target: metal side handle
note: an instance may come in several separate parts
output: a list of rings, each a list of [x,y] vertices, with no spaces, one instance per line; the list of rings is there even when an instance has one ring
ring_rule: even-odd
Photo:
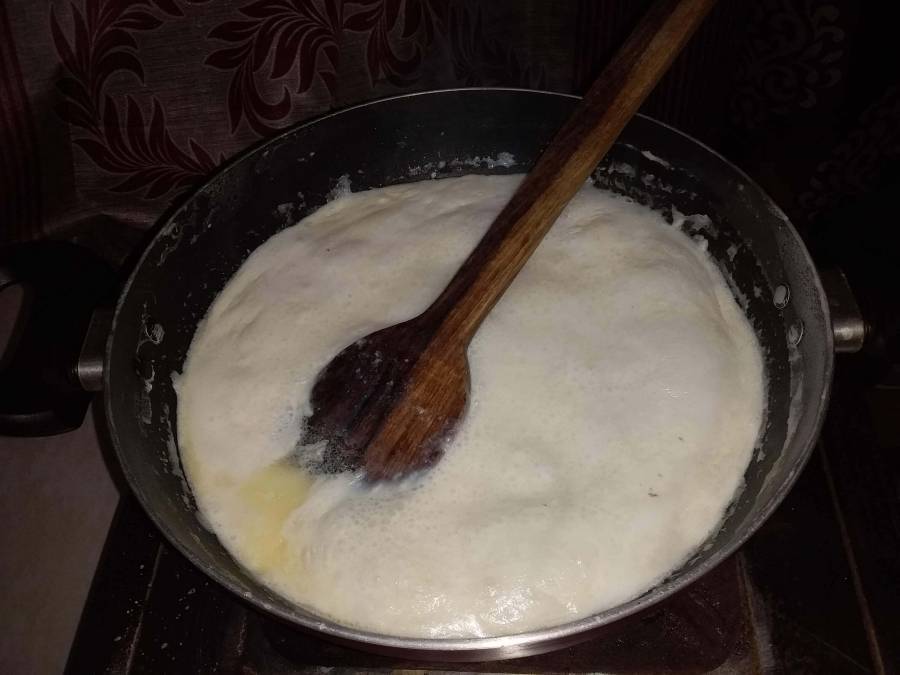
[[[106,343],[111,331],[114,312],[112,308],[101,308],[94,311],[89,324],[75,367],[75,376],[82,388],[87,392],[99,392],[103,390],[103,373]]]
[[[856,353],[862,349],[868,332],[868,327],[860,310],[851,288],[843,272],[838,267],[820,271],[820,276],[827,298],[831,315],[832,328],[834,337],[834,349],[836,353]]]

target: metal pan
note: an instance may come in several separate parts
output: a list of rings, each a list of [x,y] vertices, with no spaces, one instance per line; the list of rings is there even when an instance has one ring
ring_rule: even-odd
[[[587,638],[600,627],[652,605],[694,581],[737,549],[762,523],[789,490],[815,444],[828,400],[835,346],[827,299],[806,249],[782,211],[747,176],[709,148],[674,129],[646,117],[636,117],[594,175],[596,185],[622,193],[671,217],[675,213],[707,216],[687,219],[686,231],[706,238],[710,251],[750,319],[764,350],[768,384],[766,424],[745,477],[745,484],[722,525],[697,554],[655,588],[616,608],[570,623],[506,637],[440,640],[380,635],[343,626],[294,605],[269,590],[239,566],[205,526],[180,468],[175,423],[177,405],[170,374],[180,371],[197,324],[224,285],[255,247],[323,204],[337,184],[349,182],[353,192],[398,183],[474,173],[525,172],[574,107],[577,98],[553,93],[502,89],[463,89],[402,96],[353,107],[292,129],[231,163],[217,174],[170,217],[146,249],[119,298],[102,368],[105,408],[113,442],[128,482],[151,517],[173,545],[214,579],[258,607],[296,625],[361,649],[442,661],[510,658],[559,648]],[[84,380],[96,379],[99,368],[81,368]],[[0,411],[5,431],[16,425],[11,417]],[[848,339],[845,330],[842,345],[859,339],[859,331]]]

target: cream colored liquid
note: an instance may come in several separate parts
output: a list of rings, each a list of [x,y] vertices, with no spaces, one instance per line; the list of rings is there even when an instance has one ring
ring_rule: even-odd
[[[431,471],[405,482],[366,488],[352,475],[308,477],[291,460],[313,381],[327,361],[352,340],[420,313],[436,296],[511,195],[520,178],[471,176],[375,190],[343,197],[269,240],[253,253],[221,293],[198,328],[179,385],[179,442],[186,471],[200,506],[216,533],[238,560],[288,599],[340,622],[387,634],[436,637],[502,635],[569,621],[625,602],[656,584],[695,551],[716,528],[742,480],[762,420],[763,370],[756,338],[716,268],[696,243],[643,207],[587,186],[578,194],[480,330],[470,348],[472,388],[470,409],[441,461]]]

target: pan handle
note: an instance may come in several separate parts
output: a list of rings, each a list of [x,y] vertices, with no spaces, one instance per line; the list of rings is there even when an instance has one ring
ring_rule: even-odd
[[[112,307],[118,285],[116,275],[108,265],[85,248],[63,242],[37,242],[0,247],[0,291],[18,283],[24,290],[24,300],[0,368],[0,434],[14,436],[40,436],[67,432],[80,426],[92,398],[90,391],[98,390],[102,371],[102,356],[87,358],[92,352],[100,356],[110,325],[102,323],[110,312],[94,312],[99,307]]]
[[[834,267],[820,271],[820,278],[828,300],[834,339],[834,350],[838,353],[857,353],[863,348],[869,328],[865,321],[851,288],[841,268]]]

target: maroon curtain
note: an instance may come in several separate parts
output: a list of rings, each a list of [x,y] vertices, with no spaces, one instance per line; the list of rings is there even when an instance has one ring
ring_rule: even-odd
[[[645,0],[244,0],[0,0],[0,242],[50,236],[82,241],[115,263],[127,255],[168,206],[231,155],[297,121],[356,102],[401,92],[444,87],[498,85],[582,92],[649,3]],[[900,45],[895,34],[900,18],[897,3],[809,0],[722,0],[644,109],[721,150],[762,182],[803,229],[848,200],[897,176],[900,153]]]

